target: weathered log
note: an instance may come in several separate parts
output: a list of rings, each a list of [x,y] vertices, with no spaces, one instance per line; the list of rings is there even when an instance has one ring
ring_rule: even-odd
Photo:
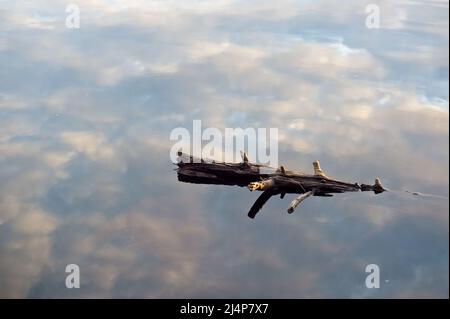
[[[293,212],[298,205],[304,200],[308,197],[312,195],[313,195],[313,191],[310,191],[300,195],[293,200],[290,204],[287,211],[288,211],[289,214],[293,213]]]
[[[374,185],[351,183],[335,180],[328,177],[322,170],[318,161],[313,163],[314,170],[314,174],[298,173],[286,170],[282,165],[279,169],[274,169],[264,165],[249,163],[247,157],[244,152],[242,163],[230,163],[199,160],[195,161],[193,157],[189,156],[186,160],[180,159],[178,163],[177,175],[179,181],[190,183],[247,186],[249,190],[253,191],[257,190],[263,192],[249,211],[248,216],[254,218],[257,213],[271,196],[280,194],[282,199],[286,193],[303,194],[294,200],[288,208],[288,212],[292,213],[297,206],[305,199],[310,196],[317,196],[330,197],[337,193],[364,191],[373,191],[377,194],[385,191],[379,179],[377,178]],[[180,156],[184,155],[179,153]]]

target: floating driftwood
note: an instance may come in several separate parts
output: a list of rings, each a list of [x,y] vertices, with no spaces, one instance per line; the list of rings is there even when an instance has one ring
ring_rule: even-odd
[[[188,183],[245,186],[251,191],[262,191],[262,193],[253,205],[248,213],[249,218],[254,218],[265,203],[274,195],[279,195],[282,199],[287,193],[301,194],[291,202],[288,208],[288,213],[292,213],[301,202],[310,196],[315,196],[330,197],[337,193],[365,191],[372,191],[377,194],[385,191],[379,179],[375,179],[375,184],[371,185],[345,182],[332,179],[327,176],[322,170],[318,161],[313,162],[314,174],[306,174],[286,170],[283,166],[277,169],[273,169],[264,165],[250,163],[245,153],[242,154],[242,163],[230,163],[200,160],[196,160],[191,156],[178,152],[179,159],[177,172],[179,181]]]

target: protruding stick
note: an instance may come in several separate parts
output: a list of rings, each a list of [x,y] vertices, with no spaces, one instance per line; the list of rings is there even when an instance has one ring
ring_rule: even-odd
[[[320,165],[319,161],[315,161],[314,163],[313,161],[314,173],[316,175],[321,176],[325,178],[328,178],[328,176],[326,176],[326,175],[322,170],[320,166]]]
[[[272,194],[271,190],[265,190],[258,198],[253,205],[250,210],[247,216],[253,219],[263,206],[270,198],[273,194]]]
[[[374,183],[373,189],[376,195],[377,194],[384,192],[385,190],[381,183],[380,178],[377,177],[375,180],[375,185]]]
[[[287,211],[289,214],[293,213],[297,206],[304,200],[308,197],[312,195],[313,193],[313,191],[309,191],[300,195],[291,202],[289,206]]]
[[[244,151],[241,150],[240,152],[243,163],[248,163],[249,161],[247,155]]]
[[[264,180],[256,182],[252,182],[247,186],[250,191],[261,190],[266,190],[271,187],[272,187],[274,182],[273,181],[272,179],[267,179],[265,180]]]

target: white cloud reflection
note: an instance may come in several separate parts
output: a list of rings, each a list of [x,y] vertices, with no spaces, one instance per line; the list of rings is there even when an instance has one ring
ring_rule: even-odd
[[[341,195],[330,199],[312,198],[292,217],[284,212],[289,201],[272,199],[254,222],[245,216],[256,195],[237,188],[179,184],[169,158],[171,128],[182,126],[191,127],[193,119],[200,119],[205,126],[279,127],[279,160],[289,168],[309,171],[312,160],[319,159],[331,177],[367,183],[378,175],[389,188],[414,190],[448,196],[448,2],[381,1],[381,30],[366,29],[364,22],[366,2],[242,1],[77,1],[82,13],[81,29],[69,30],[64,27],[65,5],[63,1],[7,1],[0,11],[0,297],[283,297],[300,298],[323,297],[448,297],[448,201],[393,193]],[[376,292],[362,288],[366,263],[378,263],[389,282]],[[73,290],[64,288],[65,268],[68,263],[78,263],[82,273],[81,289]]]

